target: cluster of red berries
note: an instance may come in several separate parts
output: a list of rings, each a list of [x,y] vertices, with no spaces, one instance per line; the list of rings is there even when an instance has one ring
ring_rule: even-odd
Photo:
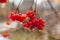
[[[34,30],[35,26],[38,30],[42,30],[43,29],[45,25],[45,21],[41,18],[38,18],[37,20],[36,16],[35,16],[33,11],[29,11],[25,14],[30,18],[25,24],[24,22],[23,27],[27,28],[31,30]]]
[[[28,29],[32,30],[36,27],[38,30],[42,30],[43,29],[45,25],[45,21],[41,18],[38,18],[37,20],[36,16],[35,16],[33,11],[29,11],[25,13],[27,14],[25,15],[20,14],[22,13],[16,14],[14,13],[16,12],[12,12],[9,17],[11,19],[15,21],[15,20],[18,21],[22,22],[26,19],[24,18],[28,18],[26,17],[30,18],[27,22],[23,24],[24,29],[25,28],[29,28]]]
[[[16,14],[15,12],[11,12],[11,15],[10,13],[9,18],[13,20],[14,21],[18,21],[23,22],[26,17],[26,15],[21,14],[23,13]]]
[[[0,0],[0,3],[5,3],[9,0]]]

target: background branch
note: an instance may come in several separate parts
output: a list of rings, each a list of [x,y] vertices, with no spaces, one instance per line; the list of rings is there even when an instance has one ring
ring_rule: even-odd
[[[58,13],[54,8],[49,0],[46,1],[49,3],[49,4],[51,8],[54,12],[54,13],[60,22],[60,19],[58,15]]]

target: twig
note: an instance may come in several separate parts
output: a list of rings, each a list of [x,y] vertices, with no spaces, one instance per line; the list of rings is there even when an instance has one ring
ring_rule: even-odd
[[[54,12],[59,21],[60,21],[60,19],[58,15],[58,13],[54,8],[49,0],[46,1],[49,3],[49,4],[51,8]]]
[[[21,0],[18,5],[16,9],[14,10],[18,11],[19,14],[19,9],[18,9],[22,1],[23,0]]]
[[[39,13],[37,11],[37,0],[36,0],[35,7],[35,11],[34,9],[35,14],[37,17],[38,19],[40,17]]]

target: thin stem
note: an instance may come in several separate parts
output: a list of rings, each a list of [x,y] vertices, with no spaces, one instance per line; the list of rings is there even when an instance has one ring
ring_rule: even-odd
[[[57,18],[60,20],[59,15],[58,17],[58,13],[54,8],[49,0],[46,1],[49,3],[49,4],[51,8],[54,12]]]
[[[18,5],[16,9],[18,9],[22,1],[23,0],[21,0]]]
[[[41,17],[39,15],[39,13],[37,13],[37,0],[36,0],[35,7],[35,11],[34,9],[35,14],[37,17],[37,18]]]
[[[14,10],[18,11],[19,14],[19,9],[18,9],[22,1],[23,0],[21,0],[18,5],[16,9]]]
[[[37,9],[36,11],[37,7],[37,0],[36,0],[35,6],[35,10],[34,11],[36,15],[37,11]]]

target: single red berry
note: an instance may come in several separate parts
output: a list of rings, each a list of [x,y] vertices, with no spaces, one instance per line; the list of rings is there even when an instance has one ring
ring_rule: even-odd
[[[16,21],[15,15],[13,15],[11,19],[14,21]]]
[[[10,21],[6,21],[6,24],[9,25],[10,25]]]
[[[28,17],[32,17],[34,14],[34,12],[32,11],[27,11],[26,14]]]
[[[45,24],[45,20],[42,20],[42,23]]]
[[[29,26],[28,23],[24,23],[23,26],[25,28],[27,28]]]
[[[10,34],[6,33],[1,34],[4,36],[2,37],[9,37],[9,35]]]
[[[32,19],[32,22],[35,23],[36,21],[36,19]]]
[[[20,18],[20,15],[18,14],[16,14],[15,17],[18,22]]]
[[[38,24],[34,23],[36,22],[36,19],[32,19],[31,23],[32,21],[32,25],[36,26]]]
[[[13,13],[12,11],[9,16],[9,18],[13,18],[11,17],[16,14],[14,12]]]
[[[42,20],[44,19],[40,18],[39,19],[38,18],[39,22],[44,22]]]
[[[36,23],[36,26],[39,26],[40,24],[41,23]]]
[[[40,18],[38,19],[40,24],[42,25],[46,23],[45,22],[42,18]]]
[[[36,28],[32,25],[30,25],[29,28],[30,30],[34,30],[32,29]]]
[[[32,19],[36,19],[35,15],[31,16],[33,17],[29,17]]]
[[[10,19],[14,21],[16,20],[15,15],[16,15],[13,11],[9,16]]]
[[[32,21],[28,20],[30,21],[27,21],[28,25],[32,25]]]
[[[37,27],[39,31],[40,30],[43,30],[44,27],[41,25]]]
[[[15,18],[16,13],[15,15],[15,10],[14,12],[11,12],[10,16],[9,14],[9,18],[13,20],[13,21],[17,20]]]

